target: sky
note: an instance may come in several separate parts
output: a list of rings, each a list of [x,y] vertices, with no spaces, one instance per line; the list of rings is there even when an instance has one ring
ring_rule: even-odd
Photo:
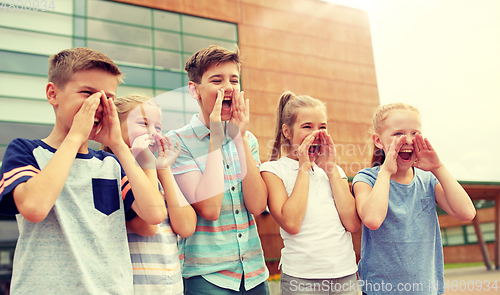
[[[396,102],[408,103],[417,107],[421,113],[423,135],[428,138],[446,167],[457,180],[500,182],[500,78],[500,0],[331,0],[331,2],[368,10],[379,94],[381,104]]]

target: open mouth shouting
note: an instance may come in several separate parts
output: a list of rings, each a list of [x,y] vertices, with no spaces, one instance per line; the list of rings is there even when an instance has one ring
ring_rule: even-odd
[[[229,110],[231,109],[232,101],[232,95],[225,95],[222,102],[222,109],[225,110]]]
[[[320,146],[320,144],[311,144],[310,148],[309,146],[308,154],[310,155],[315,154],[319,154]]]
[[[412,158],[413,152],[413,150],[411,149],[401,149],[398,154],[399,158],[400,158],[404,161],[402,162],[410,162]]]

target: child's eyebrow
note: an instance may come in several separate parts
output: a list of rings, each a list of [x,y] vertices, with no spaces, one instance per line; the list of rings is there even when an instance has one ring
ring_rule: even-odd
[[[85,86],[81,86],[83,87],[81,88],[88,89],[93,93],[95,93],[101,91],[91,86],[89,86],[83,85]],[[110,98],[114,98],[115,96],[115,94],[113,93],[105,92],[106,96],[106,97]]]
[[[214,78],[221,78],[225,76],[224,74],[213,74],[215,75],[209,76],[209,79]],[[239,78],[239,75],[234,74],[229,76],[232,78]]]

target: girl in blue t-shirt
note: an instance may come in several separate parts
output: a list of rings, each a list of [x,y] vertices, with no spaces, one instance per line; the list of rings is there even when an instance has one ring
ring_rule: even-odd
[[[436,203],[450,215],[463,221],[473,220],[475,213],[475,208],[466,192],[447,170],[428,140],[421,135],[421,122],[418,109],[399,102],[378,107],[373,120],[374,131],[372,138],[375,146],[372,161],[372,167],[361,170],[353,180],[353,190],[356,200],[357,211],[364,225],[362,239],[361,259],[358,266],[361,285],[365,294],[386,294],[390,292],[409,294],[444,294],[443,263],[443,256],[439,225],[435,208]]]

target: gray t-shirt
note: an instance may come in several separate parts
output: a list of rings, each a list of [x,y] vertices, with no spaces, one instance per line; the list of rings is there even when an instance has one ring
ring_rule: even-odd
[[[133,201],[133,195],[123,170],[114,155],[101,151],[89,150],[89,154],[77,154],[62,191],[47,217],[42,222],[32,223],[19,214],[16,215],[20,234],[15,251],[11,289],[11,294],[131,294],[133,290],[132,270],[125,226],[125,211],[131,219],[135,214],[130,208]],[[16,139],[7,147],[1,171],[3,182],[0,188],[0,214],[18,214],[12,195],[13,189],[19,184],[26,181],[44,168],[56,150],[39,140]]]
[[[387,216],[381,226],[376,230],[371,230],[363,226],[361,253],[361,259],[358,266],[360,279],[364,285],[363,291],[367,294],[439,294],[444,293],[444,287],[443,252],[439,225],[436,210],[436,202],[434,189],[438,181],[432,173],[414,168],[414,177],[411,183],[406,185],[390,180],[389,200]],[[362,169],[354,178],[353,185],[359,181],[364,182],[373,187],[379,171],[379,167]]]

